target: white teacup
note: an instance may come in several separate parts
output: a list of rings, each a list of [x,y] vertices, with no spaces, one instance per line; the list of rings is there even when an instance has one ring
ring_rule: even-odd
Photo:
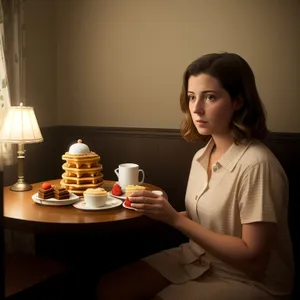
[[[124,164],[120,164],[118,168],[114,170],[114,171],[118,178],[118,182],[124,192],[127,185],[140,185],[144,182],[145,174],[143,170],[139,169],[139,165],[132,163],[122,163]],[[143,174],[142,175],[142,178],[139,182],[139,173]]]
[[[85,203],[86,201],[86,205],[90,207],[101,207],[105,205],[107,200],[107,192],[102,188],[90,188],[83,192]]]

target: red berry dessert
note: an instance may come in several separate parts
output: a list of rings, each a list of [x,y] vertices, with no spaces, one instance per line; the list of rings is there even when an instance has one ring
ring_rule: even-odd
[[[46,190],[51,188],[51,186],[48,182],[44,182],[41,187],[42,187],[42,189]]]
[[[119,196],[121,196],[123,193],[121,188],[119,184],[116,183],[116,185],[115,183],[112,189],[112,195]]]
[[[131,202],[127,196],[126,199],[124,202],[125,206],[131,207]]]

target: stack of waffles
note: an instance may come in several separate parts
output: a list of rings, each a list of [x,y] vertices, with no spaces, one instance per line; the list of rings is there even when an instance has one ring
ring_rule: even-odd
[[[62,159],[66,161],[62,166],[62,169],[65,171],[62,175],[61,186],[65,188],[71,192],[77,195],[82,196],[84,191],[90,188],[95,188],[100,187],[103,183],[103,174],[101,173],[102,167],[100,163],[100,156],[95,153],[96,152],[91,152],[88,146],[82,143],[82,140],[78,140],[78,142],[72,145],[69,149],[69,151],[62,155]]]

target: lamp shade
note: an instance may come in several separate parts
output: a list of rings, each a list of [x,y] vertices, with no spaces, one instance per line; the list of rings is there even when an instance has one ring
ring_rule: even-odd
[[[43,138],[35,115],[33,107],[24,106],[21,102],[20,106],[15,106],[9,107],[7,112],[2,126],[0,132],[0,141],[10,143],[35,143],[42,142]]]

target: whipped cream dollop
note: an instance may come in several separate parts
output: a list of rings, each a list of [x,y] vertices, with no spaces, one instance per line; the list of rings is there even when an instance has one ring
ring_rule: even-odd
[[[71,145],[68,152],[71,154],[79,155],[88,154],[90,153],[90,149],[89,148],[86,144],[82,143],[82,141],[80,138],[75,144]]]
[[[100,195],[106,195],[107,193],[107,191],[105,189],[101,188],[88,188],[85,192],[84,190],[84,194]]]

